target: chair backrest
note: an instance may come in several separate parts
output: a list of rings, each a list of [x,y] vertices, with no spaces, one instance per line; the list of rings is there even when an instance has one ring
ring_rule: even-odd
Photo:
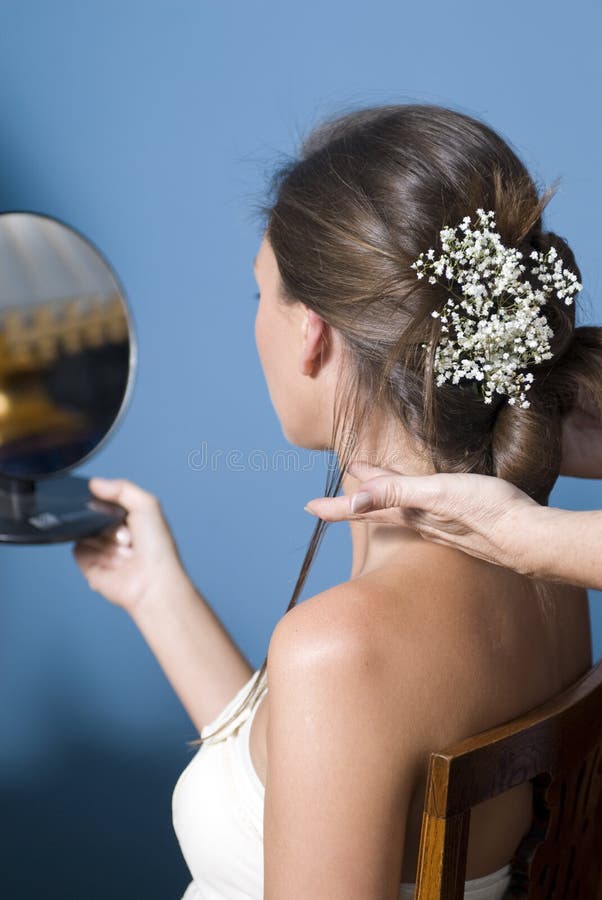
[[[558,695],[516,719],[476,735],[430,756],[419,850],[415,900],[461,900],[464,894],[467,846],[471,807],[529,780],[533,782],[533,816],[531,828],[519,843],[512,861],[512,882],[507,896],[535,900],[602,900],[602,659],[580,679]]]

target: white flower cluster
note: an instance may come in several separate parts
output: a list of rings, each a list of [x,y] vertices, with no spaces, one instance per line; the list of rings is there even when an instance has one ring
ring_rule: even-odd
[[[507,395],[509,404],[529,408],[526,394],[533,380],[533,373],[518,370],[552,357],[549,339],[554,335],[540,309],[553,293],[569,306],[573,301],[572,295],[583,288],[573,271],[562,267],[562,261],[553,247],[545,253],[533,250],[529,257],[538,263],[530,271],[537,276],[542,288],[535,289],[521,276],[526,267],[518,261],[524,256],[518,249],[505,247],[495,229],[495,213],[478,208],[477,213],[479,227],[471,229],[471,217],[466,216],[457,228],[445,227],[439,232],[443,253],[436,259],[433,247],[421,254],[411,267],[416,269],[419,280],[430,272],[429,283],[443,283],[435,276],[444,276],[447,281],[445,285],[453,295],[448,298],[442,313],[435,311],[431,315],[441,320],[441,337],[437,345],[434,364],[437,386],[449,381],[455,384],[462,378],[480,381],[485,403],[491,403],[494,392]],[[449,288],[449,282],[459,287],[461,297]]]

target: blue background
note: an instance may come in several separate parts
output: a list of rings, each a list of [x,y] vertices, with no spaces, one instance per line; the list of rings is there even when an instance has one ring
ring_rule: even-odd
[[[558,3],[371,3],[202,2],[198,0],[3,0],[0,4],[0,209],[28,209],[56,216],[89,235],[116,268],[129,296],[139,343],[139,365],[129,410],[110,440],[77,474],[130,478],[160,497],[190,574],[253,664],[261,664],[271,630],[286,608],[313,525],[302,505],[323,492],[329,458],[298,451],[306,470],[286,471],[286,465],[227,467],[222,454],[213,467],[194,468],[189,455],[205,446],[207,453],[290,450],[270,403],[254,344],[255,286],[251,265],[261,237],[251,210],[278,155],[293,152],[301,136],[324,115],[354,106],[396,102],[437,102],[485,119],[513,144],[538,180],[548,185],[560,174],[563,184],[545,215],[548,226],[569,239],[583,272],[580,323],[601,322],[600,211],[602,200],[600,6],[579,2],[569,11]],[[171,789],[191,754],[185,744],[196,732],[147,646],[126,614],[89,589],[66,544],[41,548],[1,547],[0,664],[1,891],[14,900],[31,897],[130,900],[178,898],[189,880],[171,825]],[[348,525],[331,526],[303,596],[347,578],[350,566]],[[598,482],[560,479],[551,502],[574,509],[602,508],[602,490]],[[596,659],[602,652],[602,597],[591,593]]]

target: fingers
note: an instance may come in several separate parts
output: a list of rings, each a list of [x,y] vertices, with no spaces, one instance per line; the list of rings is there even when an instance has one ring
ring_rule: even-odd
[[[73,555],[85,576],[94,568],[105,570],[109,568],[109,560],[106,553],[99,552],[97,548],[90,546],[84,539],[74,544],[72,548]]]
[[[105,542],[108,544],[116,544],[122,546],[132,546],[133,541],[131,531],[125,523],[108,526],[98,533],[86,536],[86,539],[97,539]]]
[[[115,526],[109,526],[97,535],[93,535],[90,537],[96,537],[107,540],[109,542],[122,546],[131,547],[133,542],[131,531],[126,524],[122,523]]]
[[[96,535],[90,535],[79,539],[76,543],[76,547],[83,548],[93,553],[98,557],[109,557],[116,553],[124,557],[131,556],[133,552],[133,548],[128,538],[122,535],[118,540],[118,536],[124,530],[129,534],[128,529],[123,529],[123,526],[119,526],[115,532],[115,529],[108,529]]]

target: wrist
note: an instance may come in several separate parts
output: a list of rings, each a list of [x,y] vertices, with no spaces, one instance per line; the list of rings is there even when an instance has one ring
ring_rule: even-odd
[[[519,503],[513,510],[508,520],[512,546],[512,566],[519,574],[532,578],[546,578],[549,568],[549,563],[551,555],[548,535],[550,520],[554,510],[532,501]]]
[[[559,535],[566,526],[564,519],[568,515],[567,511],[554,507],[543,506],[536,503],[525,518],[523,533],[521,560],[523,568],[522,573],[532,578],[552,581],[557,579],[555,573],[557,566],[558,555],[562,552],[561,541]]]
[[[178,562],[173,562],[175,564],[162,567],[160,573],[149,579],[148,583],[143,585],[134,601],[130,604],[127,611],[135,621],[169,607],[173,607],[182,597],[187,598],[197,593],[195,588],[184,567]]]

